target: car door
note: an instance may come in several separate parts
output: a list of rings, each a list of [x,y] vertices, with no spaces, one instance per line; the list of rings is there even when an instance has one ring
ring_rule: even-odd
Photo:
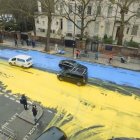
[[[73,74],[71,73],[67,73],[65,76],[66,81],[74,83],[72,82],[75,82],[75,79]]]
[[[17,66],[24,66],[25,62],[25,60],[23,59],[17,58],[16,63]]]

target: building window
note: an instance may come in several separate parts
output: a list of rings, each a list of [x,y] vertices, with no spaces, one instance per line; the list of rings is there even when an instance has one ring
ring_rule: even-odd
[[[137,11],[137,17],[140,18],[140,8],[138,8]]]
[[[60,28],[62,31],[63,27],[63,19],[60,19]]]
[[[82,12],[82,8],[83,10],[82,5],[79,5],[78,8],[78,13],[81,14]]]
[[[39,19],[36,19],[36,23],[40,24],[39,23]]]
[[[45,32],[45,29],[39,28],[40,32]]]
[[[87,9],[87,14],[90,15],[91,15],[91,11],[92,7],[90,6],[88,6]]]
[[[72,13],[73,9],[72,10],[72,5],[70,3],[69,8],[69,13]]]
[[[80,33],[80,29],[79,29],[80,27],[81,29],[81,20],[77,20],[77,24],[78,26],[79,28],[78,27],[77,30],[78,35]]]
[[[59,9],[58,4],[57,3],[55,8],[57,12]]]
[[[101,5],[97,6],[97,15],[101,15],[101,6],[99,6]]]
[[[96,35],[98,34],[99,30],[99,22],[96,22],[94,27],[94,31]]]
[[[73,23],[69,20],[67,20],[67,30],[70,34],[72,31],[72,27]]]
[[[131,35],[135,35],[136,36],[138,32],[138,25],[134,25],[132,29],[132,31]]]
[[[42,24],[45,25],[45,21],[42,21]]]
[[[113,7],[111,5],[110,7],[109,5],[108,10],[107,16],[110,17],[112,16]]]
[[[60,14],[64,13],[63,12],[63,6],[64,5],[60,4]]]
[[[108,37],[109,35],[110,27],[110,23],[108,22],[106,22],[105,25],[105,33]]]

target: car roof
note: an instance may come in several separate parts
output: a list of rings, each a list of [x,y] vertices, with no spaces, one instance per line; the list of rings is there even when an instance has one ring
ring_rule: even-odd
[[[57,127],[53,126],[51,127],[44,132],[42,132],[44,133],[40,135],[36,140],[62,140],[59,138],[66,137],[65,133]]]
[[[66,73],[69,72],[73,74],[75,74],[81,76],[87,74],[87,68],[85,67],[74,67],[74,68],[62,71],[65,73],[66,71]]]
[[[31,56],[25,55],[17,55],[14,57],[19,58],[26,59],[31,58]]]
[[[61,61],[63,61],[63,62],[76,63],[78,62],[75,61],[70,59],[66,59]]]

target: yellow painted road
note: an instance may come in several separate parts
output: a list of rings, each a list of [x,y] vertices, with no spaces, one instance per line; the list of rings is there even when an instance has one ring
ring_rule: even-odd
[[[53,74],[31,68],[32,69],[23,69],[19,67],[9,66],[7,62],[0,60],[0,81],[5,85],[7,85],[7,90],[12,90],[12,93],[19,93],[24,94],[30,98],[31,100],[40,102],[43,106],[57,109],[56,119],[55,117],[50,124],[57,123],[54,125],[60,126],[72,140],[106,140],[112,137],[112,136],[117,137],[140,137],[140,98],[135,99],[134,96],[126,96],[118,92],[114,92],[100,87],[88,85],[79,87],[73,84],[65,82],[59,81],[56,76],[56,74]],[[65,115],[62,120],[58,122],[55,122],[57,118],[61,114]],[[62,123],[67,120],[67,123]]]

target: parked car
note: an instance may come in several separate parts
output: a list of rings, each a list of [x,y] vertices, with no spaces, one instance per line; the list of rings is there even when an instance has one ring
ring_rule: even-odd
[[[15,65],[27,68],[32,66],[33,64],[31,56],[25,55],[17,55],[17,56],[10,58],[8,62],[9,62],[10,65]]]
[[[83,67],[77,66],[79,67],[73,67],[75,68],[60,71],[57,75],[57,77],[60,81],[65,80],[63,81],[68,81],[74,83],[75,83],[79,86],[84,85],[87,83],[88,79],[88,71],[87,67],[83,66],[85,67],[81,66]]]
[[[67,140],[67,136],[66,135],[60,128],[53,126],[51,127],[41,134],[36,140]]]

